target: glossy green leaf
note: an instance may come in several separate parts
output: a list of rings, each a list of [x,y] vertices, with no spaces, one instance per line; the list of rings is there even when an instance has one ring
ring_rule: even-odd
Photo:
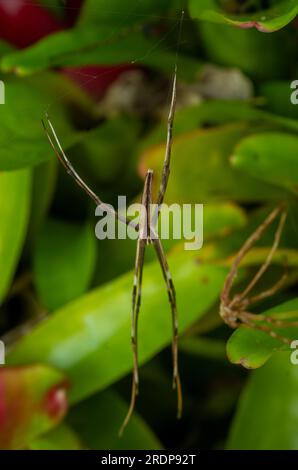
[[[40,83],[36,80],[21,80],[13,78],[5,82],[5,92],[6,102],[5,106],[0,106],[0,118],[1,122],[0,135],[0,170],[4,171],[18,169],[35,165],[40,163],[46,160],[52,156],[52,150],[48,142],[41,124],[41,120],[51,103],[52,105],[51,110],[57,118],[57,124],[64,138],[64,145],[67,146],[74,141],[74,136],[70,126],[64,105],[62,100],[58,103],[55,102],[57,95],[61,89],[61,80],[59,81],[60,87],[52,85],[51,75],[39,76]],[[68,81],[62,79],[62,83],[66,85]],[[47,82],[47,86],[43,85],[43,79]],[[71,89],[67,89],[71,96]]]
[[[31,252],[36,242],[36,240],[46,216],[54,194],[55,187],[57,176],[57,162],[54,158],[50,160],[42,163],[34,168],[32,174],[33,179],[32,186],[32,198],[30,216],[26,242],[26,246]]]
[[[4,56],[3,55],[13,51],[13,49],[12,45],[11,45],[5,41],[1,39],[0,42],[0,56]]]
[[[237,2],[222,0],[190,0],[189,6],[192,17],[202,20],[217,23],[224,23],[242,28],[255,28],[262,32],[271,32],[276,31],[282,28],[295,18],[298,13],[298,6],[296,0],[274,0],[271,7],[264,9],[257,5],[256,6],[257,11],[254,13],[239,13],[238,10],[242,6],[237,6]],[[245,10],[245,3],[242,7],[242,11]]]
[[[113,184],[116,178],[120,180],[118,184],[118,192],[120,195],[120,187],[126,183],[132,172],[135,176],[136,147],[140,124],[136,119],[128,116],[118,116],[107,120],[99,126],[83,134],[79,143],[69,149],[68,154],[69,158],[82,176],[92,185],[104,185]]]
[[[202,202],[223,201],[231,199],[238,201],[260,201],[282,197],[282,192],[270,185],[267,185],[237,169],[232,168],[228,158],[233,154],[234,148],[238,141],[257,129],[245,123],[237,123],[209,129],[199,130],[183,134],[174,139],[173,144],[172,168],[171,172],[172,177],[169,183],[166,198],[166,202]],[[158,175],[161,171],[164,154],[164,144],[154,147],[145,153],[141,162],[141,172],[145,174],[146,168],[152,168]]]
[[[239,450],[298,450],[298,416],[296,411],[297,407],[298,381],[298,366],[291,363],[290,354],[285,352],[272,357],[264,367],[251,373],[249,380],[240,398],[237,412],[233,422],[228,442],[228,449]]]
[[[267,333],[259,330],[243,326],[237,329],[228,340],[227,347],[227,354],[229,359],[232,363],[239,364],[246,368],[253,369],[257,368],[263,365],[275,352],[290,349],[290,345],[287,345],[278,339],[271,336]],[[297,321],[298,315],[298,299],[296,298],[277,306],[264,313],[266,315],[279,319],[289,321]],[[276,328],[274,326],[273,331],[287,338],[294,340],[298,338],[298,327]]]
[[[82,445],[79,438],[73,430],[64,423],[59,425],[52,430],[38,437],[30,442],[28,446],[30,450],[78,450],[82,449]]]
[[[271,132],[248,137],[241,141],[235,148],[231,161],[232,165],[236,168],[244,171],[256,178],[285,188],[297,194],[298,194],[298,169],[297,165],[298,143],[298,137],[296,136],[284,133],[269,133]]]
[[[256,30],[248,30],[235,28],[224,25],[203,22],[199,24],[199,29],[202,39],[203,47],[209,60],[218,64],[229,67],[238,68],[249,76],[259,80],[271,80],[283,78],[287,78],[292,69],[291,61],[288,60],[288,56],[295,55],[295,40],[293,41],[291,34],[286,30],[279,31],[273,34],[261,34]]]
[[[17,449],[24,448],[29,441],[39,434],[47,431],[59,423],[64,416],[67,410],[66,380],[63,374],[53,368],[43,365],[32,365],[21,367],[0,367],[0,449]]]
[[[89,27],[93,24],[102,26],[108,23],[111,25],[121,27],[137,24],[144,20],[147,17],[151,17],[158,13],[162,14],[167,12],[171,6],[171,0],[161,0],[157,3],[153,0],[142,0],[142,2],[135,2],[135,0],[126,0],[125,4],[122,0],[85,0],[78,22],[78,26],[81,28],[84,26]]]
[[[298,131],[298,119],[292,119],[274,114],[254,106],[250,103],[244,101],[224,100],[210,100],[197,105],[190,106],[176,110],[174,129],[175,137],[191,131],[206,127],[215,126],[221,124],[235,123],[245,121],[256,123],[262,122],[262,123],[293,131]],[[165,134],[165,125],[163,120],[147,137],[142,140],[140,150],[144,151],[154,145],[160,144],[164,144]]]
[[[185,131],[189,131],[193,128],[195,129],[199,126],[204,127],[204,125],[215,125],[242,121],[259,122],[263,122],[293,131],[298,131],[298,113],[295,114],[296,119],[287,118],[282,116],[279,116],[277,110],[275,114],[267,111],[260,107],[256,107],[251,103],[243,101],[225,100],[213,100],[211,101],[204,102],[198,106],[184,109],[179,113],[175,123],[175,132],[177,128],[178,123],[178,134],[183,122]]]
[[[132,273],[128,273],[104,286],[71,303],[52,315],[49,319],[38,326],[28,335],[19,342],[8,356],[8,362],[12,364],[28,363],[36,360],[55,365],[65,371],[70,378],[72,386],[70,390],[71,401],[76,402],[95,392],[103,389],[129,372],[132,366],[130,337]],[[181,333],[206,311],[217,300],[222,284],[227,273],[227,268],[198,264],[192,252],[183,252],[169,257],[169,262],[176,288]],[[140,320],[139,334],[140,342],[140,362],[143,363],[151,358],[171,341],[171,318],[167,294],[158,263],[156,261],[145,266],[142,309]]]
[[[26,233],[29,215],[31,191],[31,174],[29,170],[23,170],[14,172],[0,173],[0,269],[1,273],[0,280],[0,303],[2,303],[12,280],[19,259]]]
[[[135,62],[169,72],[173,70],[176,59],[175,49],[171,50],[167,43],[164,44],[167,35],[157,36],[147,34],[145,26],[151,19],[156,20],[156,15],[165,15],[171,3],[167,0],[158,3],[150,1],[140,2],[131,1],[129,5],[119,0],[113,0],[113,3],[100,0],[101,5],[93,1],[86,3],[80,20],[75,28],[48,36],[25,50],[14,52],[2,58],[1,67],[3,71],[13,71],[20,75],[25,75],[52,67],[59,66],[78,66],[99,64],[106,65]],[[179,58],[181,73],[184,77],[190,79],[195,77],[200,67],[199,61],[183,55]],[[178,16],[176,24],[178,32],[180,18]]]
[[[44,224],[38,240],[34,255],[34,279],[41,301],[48,310],[52,311],[58,308],[85,293],[90,284],[96,260],[96,240],[93,228],[90,223],[81,226],[50,219]]]
[[[221,360],[225,360],[225,343],[224,341],[211,338],[197,337],[191,337],[189,338],[185,338],[180,341],[180,351],[194,356],[203,357],[209,359]]]
[[[290,84],[289,80],[277,80],[275,81],[271,81],[261,84],[259,90],[260,95],[264,98],[265,104],[266,109],[273,113],[279,114],[285,116],[292,118],[298,119],[298,107],[292,103],[290,98],[294,91],[294,89],[290,88]]]
[[[228,203],[223,204],[208,204],[204,206],[204,240],[214,239],[216,237],[224,236],[233,231],[242,228],[246,223],[246,216],[243,210],[238,206],[234,204]]]
[[[109,391],[105,391],[85,401],[73,408],[68,419],[72,426],[80,437],[85,446],[90,449],[99,450],[104,450],[108,449],[113,450],[159,450],[162,448],[161,444],[150,429],[139,415],[135,412],[123,436],[119,437],[119,430],[123,422],[124,417],[127,412],[127,403],[118,396],[115,392]]]

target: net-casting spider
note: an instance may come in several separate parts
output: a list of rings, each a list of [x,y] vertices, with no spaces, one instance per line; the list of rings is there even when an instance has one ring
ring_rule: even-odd
[[[248,295],[258,282],[267,270],[279,245],[287,214],[284,206],[280,205],[271,212],[264,221],[246,241],[239,251],[233,263],[230,271],[225,281],[220,300],[220,315],[226,324],[235,329],[242,325],[260,330],[288,345],[292,340],[283,336],[276,332],[273,328],[284,328],[294,326],[298,326],[298,321],[292,322],[288,322],[265,315],[259,314],[254,314],[248,311],[248,307],[275,294],[284,284],[287,277],[287,272],[270,288],[260,293],[250,297]],[[279,215],[280,217],[279,222],[274,237],[274,241],[266,259],[245,289],[232,297],[230,295],[232,286],[237,274],[239,265],[246,254],[250,251],[252,247],[262,236],[268,228]]]
[[[55,130],[48,116],[42,122],[45,132],[54,151],[67,172],[92,200],[106,212],[111,214],[121,222],[135,229],[138,233],[132,301],[132,321],[131,340],[133,355],[133,366],[131,400],[128,412],[120,431],[122,433],[133,413],[139,386],[138,357],[138,323],[141,301],[142,277],[146,245],[153,244],[164,277],[169,299],[172,317],[172,349],[173,371],[173,386],[177,389],[178,417],[182,414],[182,394],[178,366],[178,324],[175,289],[165,254],[159,237],[155,229],[161,206],[163,202],[169,179],[174,119],[176,106],[177,84],[177,66],[175,70],[172,88],[171,103],[168,117],[166,149],[161,180],[154,213],[151,215],[153,171],[149,169],[145,179],[142,198],[141,211],[138,225],[112,209],[110,205],[105,204],[87,185],[78,174],[68,159],[61,145]]]

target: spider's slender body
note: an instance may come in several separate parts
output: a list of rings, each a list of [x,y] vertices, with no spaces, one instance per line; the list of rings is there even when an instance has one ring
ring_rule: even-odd
[[[95,203],[105,211],[117,217],[119,221],[134,228],[138,233],[132,301],[132,323],[131,338],[133,357],[132,390],[129,409],[120,432],[121,434],[129,421],[133,412],[139,385],[138,358],[138,322],[141,303],[141,294],[145,248],[149,244],[153,244],[163,275],[168,294],[172,317],[172,326],[173,334],[172,339],[173,375],[173,386],[177,389],[178,411],[178,418],[182,412],[182,396],[178,366],[178,323],[176,301],[176,295],[172,278],[163,248],[159,237],[155,229],[161,206],[163,202],[169,178],[172,142],[173,127],[176,105],[177,67],[175,67],[169,116],[168,115],[167,140],[164,163],[155,212],[151,215],[153,170],[148,170],[144,184],[142,199],[142,208],[139,223],[135,224],[124,216],[115,212],[111,206],[104,203],[89,187],[78,174],[67,157],[59,140],[55,130],[48,116],[42,123],[49,141],[55,153],[67,172]]]
[[[270,288],[254,296],[248,297],[248,295],[258,282],[269,267],[272,261],[274,255],[279,245],[287,214],[283,206],[277,206],[268,216],[264,221],[246,241],[238,253],[233,263],[230,271],[226,279],[221,295],[219,312],[221,317],[226,324],[232,328],[237,328],[242,325],[258,329],[281,341],[286,344],[290,344],[291,340],[277,333],[273,328],[285,328],[291,326],[298,326],[298,321],[290,322],[280,320],[264,315],[251,313],[248,308],[255,303],[274,295],[284,284],[287,278],[286,273]],[[275,233],[273,245],[269,251],[266,259],[248,285],[242,292],[230,297],[231,290],[234,280],[237,275],[239,265],[244,257],[252,247],[262,236],[267,229],[279,215],[280,217],[279,222]]]

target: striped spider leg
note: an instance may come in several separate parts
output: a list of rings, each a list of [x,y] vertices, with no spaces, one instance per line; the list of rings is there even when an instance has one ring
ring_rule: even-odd
[[[177,406],[178,410],[177,415],[180,419],[182,412],[182,392],[178,366],[178,321],[175,290],[172,278],[163,248],[159,237],[155,229],[159,214],[164,198],[167,187],[170,171],[170,166],[173,132],[173,126],[176,106],[177,86],[177,68],[176,66],[173,81],[170,110],[168,118],[167,135],[167,141],[164,161],[160,186],[157,198],[156,209],[151,217],[153,170],[147,171],[142,198],[142,210],[139,225],[139,234],[136,255],[133,294],[132,317],[132,331],[131,336],[133,356],[133,370],[131,400],[128,412],[120,430],[120,435],[122,434],[132,415],[135,405],[139,382],[138,365],[138,320],[141,302],[142,277],[144,260],[144,256],[146,245],[153,244],[155,250],[159,261],[167,289],[172,316],[172,327],[173,333],[172,346],[173,368],[173,387],[177,389]]]
[[[153,241],[154,246],[161,266],[167,289],[168,293],[169,301],[171,307],[172,319],[172,350],[173,372],[173,388],[177,390],[177,418],[180,419],[182,415],[182,408],[183,404],[181,383],[180,379],[178,363],[178,320],[175,288],[163,248],[160,240],[157,236]]]
[[[146,245],[151,242],[150,233],[150,210],[151,200],[152,180],[153,174],[152,170],[148,170],[147,173],[144,185],[139,223],[139,234],[137,243],[134,278],[132,300],[132,315],[131,340],[133,359],[132,385],[130,405],[126,416],[119,433],[121,436],[133,413],[138,392],[139,384],[138,359],[138,322],[141,303],[142,278],[143,274],[144,258]]]
[[[137,225],[122,215],[116,212],[110,205],[103,202],[82,179],[78,174],[72,165],[64,151],[53,125],[46,113],[45,120],[42,120],[42,124],[47,137],[57,157],[61,163],[64,167],[66,171],[91,199],[106,212],[114,216],[121,222],[127,225],[129,225],[137,230]]]
[[[157,236],[152,240],[162,269],[168,292],[170,305],[171,305],[172,317],[173,338],[172,343],[173,365],[173,384],[174,388],[177,387],[178,401],[178,419],[182,413],[182,397],[180,380],[178,366],[178,325],[176,301],[176,295],[175,290],[164,251],[159,238]],[[156,206],[157,206],[156,212],[153,215],[151,227],[155,227],[165,195],[169,179],[173,136],[173,128],[176,108],[177,96],[177,64],[175,68],[173,83],[170,109],[168,117],[167,134],[167,139],[165,155],[161,180]]]
[[[144,216],[140,218],[139,231],[139,235],[136,254],[135,269],[133,292],[132,325],[131,337],[133,356],[133,364],[132,385],[131,400],[128,412],[120,430],[120,435],[122,434],[130,419],[134,410],[139,383],[138,362],[138,321],[141,302],[142,279],[145,249],[147,244],[153,244],[160,264],[167,289],[172,316],[173,339],[172,344],[173,368],[173,387],[177,389],[178,412],[177,413],[179,419],[182,413],[182,392],[178,366],[178,322],[175,289],[164,251],[159,237],[155,231],[150,218],[150,206],[152,202],[151,198],[152,180],[153,174],[152,170],[148,170],[145,182],[142,200],[142,206],[144,208]]]
[[[166,258],[161,242],[158,236],[155,236],[152,241],[158,258],[160,263],[167,288],[169,298],[169,302],[171,306],[172,320],[172,331],[173,329],[172,344],[173,370],[173,387],[177,389],[177,407],[178,405],[177,414],[178,418],[180,418],[182,414],[182,394],[178,363],[178,321],[175,289],[172,278]],[[176,64],[174,74],[170,109],[168,117],[167,134],[167,140],[162,174],[159,192],[157,198],[157,207],[156,211],[153,215],[151,229],[155,227],[165,195],[167,188],[170,172],[170,167],[172,150],[173,132],[173,128],[176,108],[177,96],[177,66]],[[181,15],[185,15],[183,11]]]
[[[246,241],[238,253],[232,265],[230,272],[227,277],[221,294],[220,303],[220,315],[226,324],[233,328],[237,328],[242,324],[263,331],[286,344],[290,344],[291,340],[275,332],[272,327],[281,328],[285,328],[291,326],[298,326],[298,321],[290,322],[280,320],[264,315],[250,313],[246,308],[259,301],[274,295],[284,284],[287,278],[287,272],[270,288],[252,297],[248,297],[248,295],[268,269],[272,261],[274,254],[278,248],[287,215],[286,211],[282,205],[274,209],[267,217],[264,221]],[[279,215],[280,219],[274,237],[274,241],[266,259],[248,285],[242,292],[237,294],[232,298],[229,297],[234,280],[237,275],[239,265],[244,257]],[[260,321],[268,324],[259,324]]]

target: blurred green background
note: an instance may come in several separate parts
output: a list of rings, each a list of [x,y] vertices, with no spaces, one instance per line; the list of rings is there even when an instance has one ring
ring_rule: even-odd
[[[272,298],[257,305],[254,312],[298,312],[298,220],[298,103],[294,81],[298,79],[298,8],[296,0],[64,0],[21,1],[13,3],[0,0],[0,77],[5,87],[5,103],[0,108],[0,335],[6,346],[6,365],[0,368],[0,449],[160,449],[164,448],[239,449],[298,449],[298,367],[290,363],[291,348],[263,333],[242,327],[234,333],[223,324],[218,312],[220,293],[235,253],[275,205],[285,202],[288,209],[287,223],[273,265],[257,287],[259,293],[273,284],[288,266],[289,276],[283,289]],[[176,421],[176,397],[171,388],[171,324],[170,311],[160,269],[150,246],[146,258],[139,336],[140,350],[140,391],[135,414],[121,439],[117,434],[128,407],[131,377],[130,318],[135,242],[130,240],[96,240],[94,206],[59,165],[43,131],[41,120],[48,112],[68,156],[81,175],[103,200],[115,205],[118,195],[127,195],[129,203],[139,200],[146,168],[154,168],[156,191],[163,162],[172,77],[176,62],[178,66],[178,98],[174,134],[171,177],[166,198],[166,203],[204,203],[204,245],[201,251],[185,252],[181,242],[172,239],[164,242],[177,292],[180,329],[180,366],[184,397],[183,419]],[[235,292],[245,285],[265,258],[274,236],[274,225],[247,257],[235,286]],[[298,339],[298,327],[287,330],[288,338]],[[186,13],[181,25],[181,9]]]

